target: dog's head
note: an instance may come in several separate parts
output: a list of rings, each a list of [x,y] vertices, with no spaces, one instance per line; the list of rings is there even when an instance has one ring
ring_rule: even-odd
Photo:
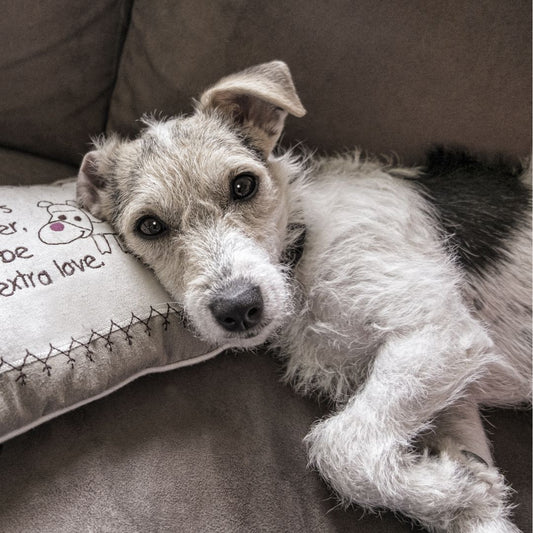
[[[183,307],[191,323],[203,338],[214,343],[249,347],[263,342],[277,326],[287,310],[289,294],[283,267],[280,263],[286,233],[288,210],[286,195],[291,166],[282,159],[273,157],[272,152],[282,131],[287,113],[301,117],[306,113],[296,93],[288,68],[284,63],[276,61],[254,67],[223,79],[202,94],[193,115],[162,121],[146,120],[146,127],[137,139],[126,141],[114,136],[96,142],[95,149],[85,156],[78,175],[78,202],[93,214],[112,223],[131,251],[149,265],[170,293]]]

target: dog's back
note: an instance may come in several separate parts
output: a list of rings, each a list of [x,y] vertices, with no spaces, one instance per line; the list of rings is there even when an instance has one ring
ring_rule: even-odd
[[[363,382],[374,354],[388,333],[409,330],[414,318],[411,313],[424,306],[421,320],[429,320],[436,324],[445,321],[435,306],[442,294],[446,294],[442,277],[444,270],[449,281],[456,279],[469,313],[485,325],[495,346],[498,362],[477,398],[480,403],[504,405],[519,403],[530,397],[531,353],[531,190],[527,180],[528,171],[503,161],[484,162],[463,152],[437,149],[428,154],[428,162],[421,172],[385,166],[358,153],[318,160],[300,197],[307,233],[304,256],[297,270],[298,285],[304,288],[308,312],[291,320],[289,339],[297,339],[288,351],[300,353],[289,362],[288,375],[297,380],[310,372],[315,377],[324,374],[324,381],[310,386],[330,391],[333,396],[341,398]],[[356,362],[349,372],[344,371],[342,361]],[[301,389],[308,390],[309,380],[303,378]],[[303,343],[303,330],[312,340]],[[328,367],[327,373],[319,372],[318,367]],[[322,346],[323,339],[329,339],[327,347]],[[346,382],[348,374],[354,383]]]
[[[490,388],[496,395],[490,394],[482,400],[489,403],[514,403],[530,394],[531,354],[531,306],[532,296],[531,253],[531,169],[500,158],[491,161],[478,159],[463,151],[437,148],[430,152],[420,181],[426,197],[433,206],[449,251],[458,261],[466,277],[465,297],[474,315],[486,324],[498,350],[511,365],[499,369]],[[507,376],[516,384],[510,387]]]

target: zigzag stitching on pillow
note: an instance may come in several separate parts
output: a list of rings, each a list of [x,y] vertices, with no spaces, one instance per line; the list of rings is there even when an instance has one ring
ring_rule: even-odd
[[[179,325],[184,325],[186,321],[183,312],[167,303],[166,310],[162,312],[150,305],[150,312],[147,318],[143,319],[131,312],[131,317],[128,323],[124,325],[117,324],[114,320],[110,319],[109,329],[104,329],[100,332],[92,329],[89,337],[85,340],[72,337],[69,347],[65,349],[57,348],[49,342],[49,349],[45,356],[39,356],[25,349],[25,354],[20,364],[11,363],[0,356],[0,371],[7,366],[6,372],[19,372],[15,380],[22,385],[26,384],[28,377],[24,370],[29,364],[38,362],[42,364],[42,370],[51,376],[52,368],[48,363],[51,357],[62,356],[66,358],[65,362],[73,368],[76,360],[72,355],[73,350],[81,347],[85,348],[85,357],[91,362],[95,362],[93,347],[99,341],[103,341],[106,349],[112,353],[113,345],[112,336],[121,333],[128,344],[132,345],[134,337],[130,330],[136,325],[143,324],[145,328],[144,333],[150,336],[152,329],[151,321],[158,318],[163,319],[162,325],[165,332],[171,323],[168,317],[172,315],[177,317]]]
[[[74,343],[76,343],[80,346],[83,346],[86,350],[85,356],[89,361],[94,362],[93,358],[94,354],[94,353],[90,348],[89,343],[90,345],[90,341],[85,343],[72,337],[71,338],[71,345],[72,347]]]
[[[151,329],[149,323],[149,318],[145,320],[141,319],[143,318],[137,317],[132,311],[132,318],[136,319],[138,322],[136,323],[142,323],[145,327],[145,333],[149,336],[151,336]],[[167,329],[165,326],[165,330]]]

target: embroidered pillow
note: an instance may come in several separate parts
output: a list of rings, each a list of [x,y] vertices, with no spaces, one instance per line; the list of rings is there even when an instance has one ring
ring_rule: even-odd
[[[143,374],[168,370],[204,360],[219,353],[197,339],[183,327],[179,311],[152,273],[124,249],[110,226],[76,206],[74,180],[69,180],[50,185],[23,187],[0,187],[0,443],[64,412],[103,396]]]

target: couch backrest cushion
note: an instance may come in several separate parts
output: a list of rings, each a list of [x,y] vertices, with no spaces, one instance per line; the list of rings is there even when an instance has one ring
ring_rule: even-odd
[[[54,0],[43,2],[25,0],[16,2],[3,2],[0,20],[0,145],[18,149],[76,164],[88,147],[90,136],[100,133],[104,128],[119,56],[129,18],[131,0],[93,0],[89,2],[74,2],[70,0]]]
[[[289,119],[285,142],[304,141],[312,146],[328,150],[337,150],[357,144],[374,152],[395,151],[408,160],[419,155],[423,146],[433,142],[464,143],[474,148],[503,150],[524,155],[530,151],[531,35],[530,20],[531,4],[526,0],[502,3],[498,0],[429,2],[422,0],[407,2],[380,2],[361,0],[266,2],[262,0],[227,0],[220,2],[205,0],[159,0],[156,5],[150,0],[135,0],[116,87],[112,101],[108,129],[130,134],[139,128],[138,117],[143,113],[158,110],[167,115],[191,110],[190,99],[220,77],[254,64],[276,59],[285,60],[289,65],[308,115],[301,120]]]

